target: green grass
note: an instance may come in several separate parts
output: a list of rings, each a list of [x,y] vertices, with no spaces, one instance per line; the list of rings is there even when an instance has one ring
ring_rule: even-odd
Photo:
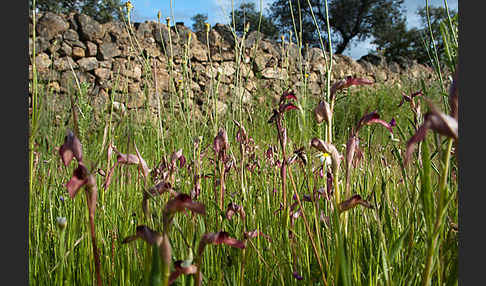
[[[335,114],[336,129],[335,144],[342,155],[349,130],[367,110],[377,109],[385,120],[396,117],[405,138],[397,137],[401,142],[393,142],[381,126],[366,126],[360,134],[364,156],[360,167],[351,172],[351,190],[372,202],[376,209],[366,209],[359,206],[348,212],[348,226],[346,235],[335,225],[329,227],[318,221],[314,204],[302,202],[314,239],[319,231],[317,246],[328,285],[345,284],[347,280],[352,285],[418,285],[421,281],[421,273],[427,252],[427,224],[420,201],[420,164],[416,162],[406,170],[407,178],[403,178],[399,157],[393,154],[399,149],[403,155],[406,141],[413,131],[407,119],[412,116],[407,107],[396,108],[400,98],[395,89],[383,87],[371,88],[358,87],[338,102]],[[220,213],[215,202],[212,178],[203,179],[199,201],[206,205],[207,213],[204,218],[196,218],[194,225],[190,215],[176,215],[170,238],[174,260],[185,259],[189,252],[185,239],[195,252],[201,236],[207,232],[227,231],[232,237],[243,239],[243,230],[259,229],[274,240],[270,243],[260,237],[247,242],[243,280],[240,274],[243,255],[241,250],[228,247],[208,246],[201,261],[205,284],[237,285],[241,283],[251,285],[298,284],[292,273],[295,269],[302,275],[304,284],[323,285],[319,268],[301,216],[296,220],[293,230],[295,237],[293,245],[288,236],[290,224],[282,212],[274,214],[281,201],[279,171],[265,160],[263,152],[271,145],[278,146],[275,127],[266,122],[272,113],[268,103],[253,106],[242,122],[258,148],[256,153],[261,166],[255,173],[245,172],[243,178],[247,193],[241,194],[241,177],[238,173],[240,154],[235,137],[237,129],[230,116],[221,117],[220,125],[226,128],[230,143],[230,152],[236,159],[235,169],[231,170],[226,180],[225,206],[231,201],[245,208],[246,223],[236,216],[231,221],[218,219]],[[62,271],[65,284],[94,284],[94,267],[84,195],[70,199],[64,186],[71,176],[75,163],[65,169],[55,148],[62,145],[67,127],[71,128],[68,100],[55,103],[46,92],[39,112],[39,129],[33,135],[37,159],[33,173],[33,188],[29,198],[29,279],[40,285],[52,284],[52,278]],[[96,174],[99,191],[98,205],[95,218],[104,285],[139,285],[144,274],[144,262],[147,252],[142,241],[121,245],[123,238],[133,234],[137,225],[145,224],[158,231],[162,231],[162,210],[169,197],[165,194],[150,201],[153,218],[153,225],[143,216],[141,205],[144,183],[135,166],[121,166],[116,168],[111,186],[106,191],[101,187],[105,178]],[[203,120],[191,119],[192,130],[177,114],[167,114],[164,137],[159,138],[157,122],[139,120],[133,112],[109,123],[109,113],[104,114],[105,120],[92,121],[81,138],[84,157],[89,162],[99,161],[98,167],[107,171],[116,158],[107,163],[106,149],[101,150],[105,126],[111,126],[112,137],[108,138],[121,152],[134,153],[134,142],[151,169],[163,158],[181,147],[188,161],[192,161],[194,136],[203,136],[202,147],[208,147],[207,155],[202,161],[201,173],[212,175],[215,169],[207,158],[215,158],[212,150],[213,128]],[[309,171],[319,165],[314,150],[309,148],[309,140],[315,136],[321,137],[323,125],[319,126],[313,120],[312,109],[317,100],[309,100],[308,106],[303,106],[309,124],[307,129],[299,128],[299,112],[289,112],[285,114],[289,140],[288,152],[305,145],[310,161],[304,170],[293,164],[290,169],[301,198],[315,188],[325,187],[325,178],[314,178]],[[432,277],[433,284],[451,279],[456,283],[458,258],[457,235],[446,225],[441,232],[440,258]],[[176,172],[176,192],[189,193],[192,187],[192,173],[185,168]],[[60,266],[60,234],[56,226],[56,217],[67,217],[64,249],[70,252]],[[432,190],[438,189],[440,161],[432,159],[431,184]],[[457,222],[457,201],[453,199],[446,217],[448,221]],[[332,218],[329,202],[321,198],[318,207]],[[455,180],[447,180],[447,191],[452,194],[458,191]],[[293,186],[288,180],[288,201],[292,203]],[[439,98],[439,92],[431,88],[430,97]],[[176,282],[185,285],[189,278],[182,276]],[[383,166],[382,157],[387,160],[388,167]],[[159,140],[166,149],[157,148]],[[434,142],[429,135],[429,144]]]

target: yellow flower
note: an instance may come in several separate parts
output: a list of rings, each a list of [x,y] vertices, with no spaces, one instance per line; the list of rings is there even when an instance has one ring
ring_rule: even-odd
[[[250,22],[247,22],[245,25],[244,32],[247,33],[249,31],[250,27]]]
[[[167,17],[166,20],[167,26],[170,26],[170,17]]]
[[[209,32],[210,28],[210,24],[206,22],[205,24],[206,30],[206,32]]]
[[[133,6],[130,1],[127,1],[125,4],[127,11],[128,15],[129,14],[131,10],[133,7]]]
[[[160,22],[161,16],[161,14],[160,9],[157,14],[158,21]]]

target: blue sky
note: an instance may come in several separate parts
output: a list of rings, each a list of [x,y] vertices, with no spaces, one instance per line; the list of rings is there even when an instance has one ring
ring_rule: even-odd
[[[132,14],[132,21],[137,22],[142,22],[146,20],[156,20],[158,11],[160,11],[163,19],[169,16],[176,21],[184,22],[186,26],[191,27],[192,25],[191,17],[198,13],[205,14],[208,16],[208,21],[212,26],[217,23],[230,23],[229,15],[232,8],[232,0],[208,0],[204,1],[198,0],[131,0],[134,7]],[[420,25],[419,17],[416,14],[417,8],[425,6],[425,0],[404,0],[404,7],[406,10],[407,22],[408,28]],[[363,55],[367,54],[369,50],[373,48],[369,40],[365,42],[351,42],[351,48],[344,54],[358,60]],[[274,1],[270,0],[233,0],[233,4],[236,9],[242,2],[254,2],[258,11],[263,7],[263,12]],[[447,0],[448,8],[454,10],[458,11],[458,0]],[[444,6],[444,0],[429,0],[429,5],[434,6]]]

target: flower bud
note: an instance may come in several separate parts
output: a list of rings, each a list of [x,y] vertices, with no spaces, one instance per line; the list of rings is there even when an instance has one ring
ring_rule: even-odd
[[[65,217],[57,217],[57,226],[61,231],[65,229],[67,225],[67,221]]]

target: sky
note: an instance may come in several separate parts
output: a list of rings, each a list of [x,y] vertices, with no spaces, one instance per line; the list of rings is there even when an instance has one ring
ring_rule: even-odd
[[[230,24],[229,14],[232,9],[232,1],[235,9],[243,2],[254,2],[256,9],[265,11],[274,0],[182,0],[131,0],[134,7],[132,13],[132,22],[143,22],[147,20],[157,20],[157,14],[160,10],[162,18],[171,17],[174,22],[183,22],[186,26],[191,27],[193,23],[191,17],[199,13],[208,16],[208,22],[212,27],[217,23]],[[416,12],[418,8],[425,6],[427,0],[405,0],[403,6],[406,10],[407,24],[408,28],[416,27],[420,25],[420,20]],[[363,42],[353,41],[350,46],[344,54],[356,60],[370,51],[375,48],[370,44],[371,39]],[[447,4],[450,10],[458,10],[458,0],[447,0]],[[444,0],[429,0],[429,6],[444,6]]]

